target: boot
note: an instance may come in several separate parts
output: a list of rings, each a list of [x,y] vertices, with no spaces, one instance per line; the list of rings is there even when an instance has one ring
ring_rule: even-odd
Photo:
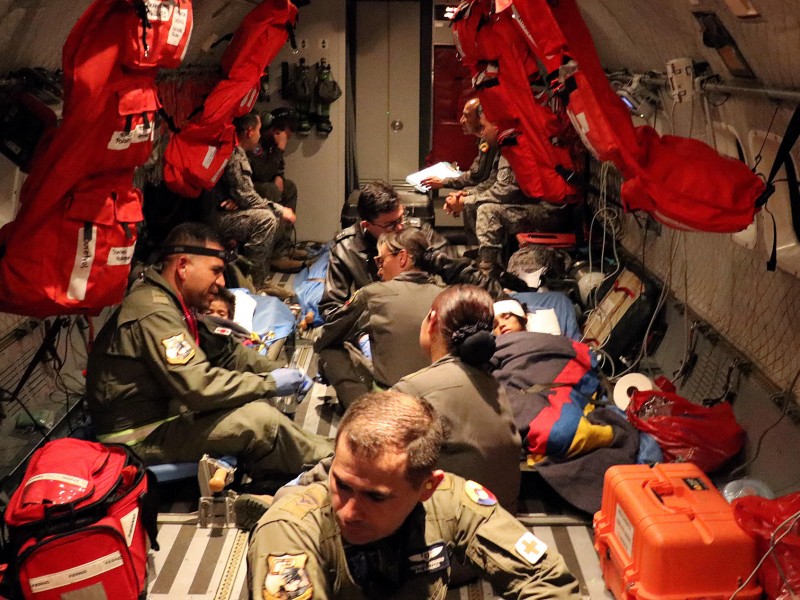
[[[498,269],[500,265],[500,250],[496,248],[481,247],[478,254],[479,258],[478,265],[479,270],[485,273],[489,273],[496,269]]]
[[[289,258],[302,261],[309,258],[309,254],[307,250],[299,247],[294,247],[289,250],[287,254],[288,254]]]
[[[296,273],[302,270],[305,265],[303,261],[293,259],[286,256],[280,256],[270,260],[270,270],[285,273]]]
[[[270,507],[273,501],[273,496],[267,495],[241,494],[235,499],[234,503],[235,523],[238,528],[246,531],[250,531],[267,511]]]

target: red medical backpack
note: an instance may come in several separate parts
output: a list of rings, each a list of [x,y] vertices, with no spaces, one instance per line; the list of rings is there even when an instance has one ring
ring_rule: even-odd
[[[148,497],[148,483],[144,466],[140,459],[124,445],[107,445],[70,438],[63,438],[49,442],[33,454],[20,485],[13,494],[4,513],[4,522],[8,530],[8,544],[14,553],[10,570],[22,598],[39,600],[60,600],[71,595],[93,594],[112,600],[128,600],[146,597],[148,537],[155,550],[156,514]]]

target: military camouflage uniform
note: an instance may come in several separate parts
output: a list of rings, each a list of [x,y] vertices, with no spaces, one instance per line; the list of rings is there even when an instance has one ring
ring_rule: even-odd
[[[292,474],[332,453],[331,440],[305,432],[271,405],[268,398],[274,395],[275,383],[268,373],[278,365],[236,342],[228,333],[198,321],[198,344],[181,307],[181,301],[158,272],[150,267],[141,281],[137,282],[98,335],[88,358],[86,396],[94,428],[102,441],[132,444],[148,464],[196,461],[205,453],[239,456],[244,470],[255,476],[277,473]]]
[[[282,207],[277,203],[262,197],[255,189],[252,178],[253,172],[244,150],[237,145],[227,165],[216,194],[220,200],[230,199],[238,206],[237,210],[229,211],[215,208],[212,215],[213,224],[224,236],[235,239],[243,245],[243,253],[253,264],[252,276],[255,283],[260,284],[265,277],[268,269],[268,262],[272,254],[276,235],[280,224]]]
[[[353,600],[369,598],[432,599],[443,600],[447,593],[452,565],[456,562],[470,565],[492,584],[494,590],[506,599],[541,599],[574,600],[580,599],[578,583],[557,552],[551,551],[509,513],[499,506],[491,493],[480,485],[451,474],[447,475],[430,499],[415,508],[397,532],[388,538],[365,546],[351,546],[342,539],[332,507],[328,481],[314,483],[283,495],[260,520],[251,537],[248,555],[248,579],[252,597],[267,600],[292,598],[321,600],[334,599]]]
[[[460,190],[466,188],[476,186],[489,179],[493,171],[493,167],[498,150],[496,143],[491,143],[481,140],[478,147],[478,153],[469,169],[457,177],[451,178],[444,178],[442,187],[447,188]]]
[[[566,226],[569,215],[566,205],[557,205],[526,197],[520,189],[510,165],[506,159],[498,155],[496,180],[491,186],[465,198],[465,205],[475,205],[475,229],[482,258],[496,259],[506,242],[506,237],[521,232],[531,231],[550,232],[557,231]]]
[[[294,182],[285,178],[285,168],[284,151],[273,143],[268,143],[270,138],[262,138],[262,143],[251,152],[246,153],[253,173],[252,177],[255,189],[259,195],[273,202],[296,211],[297,207],[297,188]],[[278,229],[273,250],[275,256],[285,254],[291,244],[292,225],[281,222]],[[283,191],[273,182],[277,176],[283,178]]]

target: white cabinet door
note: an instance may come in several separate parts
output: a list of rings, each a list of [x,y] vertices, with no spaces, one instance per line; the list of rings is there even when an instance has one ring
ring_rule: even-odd
[[[407,175],[418,170],[419,156],[419,120],[420,8],[418,2],[369,1],[357,3],[356,114],[356,135],[359,178],[364,182],[382,178],[394,183],[403,182]]]

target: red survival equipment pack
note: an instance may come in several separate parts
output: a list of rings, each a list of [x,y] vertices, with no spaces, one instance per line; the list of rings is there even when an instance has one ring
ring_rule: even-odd
[[[261,77],[266,67],[285,43],[293,29],[298,9],[288,0],[264,0],[243,19],[222,58],[222,67],[225,78],[217,84],[203,103],[202,110],[191,119],[190,123],[171,136],[164,154],[164,182],[171,191],[188,198],[198,197],[203,191],[211,189],[219,180],[236,144],[235,130],[232,124],[233,118],[244,115],[251,111],[257,101]]]
[[[48,131],[37,147],[28,176],[20,193],[20,207],[15,219],[0,230],[0,310],[39,318],[59,314],[98,314],[104,307],[121,302],[126,287],[137,234],[137,225],[143,220],[141,192],[133,187],[133,170],[147,160],[152,148],[158,102],[155,81],[158,65],[177,66],[188,42],[192,21],[190,0],[94,0],[71,30],[61,53],[64,78],[64,117],[59,127]]]
[[[13,553],[9,572],[14,578],[18,593],[25,599],[60,600],[71,595],[82,597],[87,594],[112,600],[128,600],[146,597],[148,539],[156,551],[156,512],[147,496],[148,482],[143,462],[124,445],[109,445],[70,438],[63,438],[49,442],[33,454],[20,485],[13,494],[3,516],[8,532],[8,546]]]

